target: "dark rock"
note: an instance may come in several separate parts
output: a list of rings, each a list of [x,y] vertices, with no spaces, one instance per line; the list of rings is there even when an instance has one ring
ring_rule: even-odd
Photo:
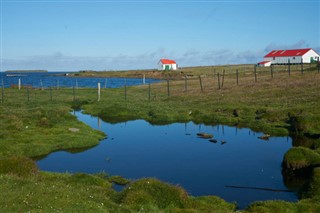
[[[264,140],[269,140],[270,135],[266,134],[261,136],[260,136],[257,138]]]
[[[204,133],[197,133],[197,135],[198,137],[207,139],[208,138],[213,138],[213,135],[212,134]]]

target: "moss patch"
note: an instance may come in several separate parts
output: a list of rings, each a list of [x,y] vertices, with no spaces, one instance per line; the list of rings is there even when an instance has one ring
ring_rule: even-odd
[[[293,170],[298,169],[320,165],[320,154],[315,151],[312,150],[304,147],[293,147],[285,154],[283,162],[283,167],[287,169],[291,169]]]

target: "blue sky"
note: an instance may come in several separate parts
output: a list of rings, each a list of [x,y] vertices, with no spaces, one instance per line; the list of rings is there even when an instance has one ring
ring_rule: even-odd
[[[123,1],[41,0],[0,0],[1,4],[1,70],[20,69],[45,69],[51,71],[73,71],[89,69],[98,70],[110,70],[143,69],[156,68],[159,58],[168,58],[176,60],[179,66],[215,65],[224,64],[256,63],[262,60],[264,55],[273,49],[312,48],[320,53],[320,0],[288,1],[185,1],[132,1]]]

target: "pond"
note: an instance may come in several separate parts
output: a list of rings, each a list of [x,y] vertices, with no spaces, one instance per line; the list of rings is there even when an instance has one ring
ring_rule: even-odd
[[[291,137],[270,137],[268,141],[257,138],[263,133],[254,132],[249,129],[218,125],[214,126],[201,125],[192,123],[177,123],[160,126],[154,126],[143,120],[138,120],[122,123],[112,124],[102,121],[98,118],[78,112],[74,112],[78,119],[94,128],[105,132],[109,136],[97,146],[79,153],[71,153],[64,151],[55,152],[37,162],[40,170],[59,172],[69,172],[74,173],[79,172],[92,173],[105,172],[111,175],[120,175],[126,178],[135,179],[146,177],[154,177],[166,182],[182,186],[191,196],[216,195],[230,202],[236,202],[239,208],[244,208],[253,201],[279,199],[289,201],[297,201],[296,193],[287,191],[281,171],[281,164],[284,154],[292,145]],[[215,143],[197,136],[198,132],[205,132],[214,135]],[[275,189],[281,191],[264,190],[262,189]]]

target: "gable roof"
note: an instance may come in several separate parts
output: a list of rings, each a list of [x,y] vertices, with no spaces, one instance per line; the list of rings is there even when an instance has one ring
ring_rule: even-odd
[[[263,57],[280,57],[297,56],[302,56],[306,53],[311,50],[311,48],[307,48],[305,49],[300,49],[284,50],[274,50],[269,53]]]
[[[175,64],[177,63],[173,60],[167,59],[160,59],[160,62],[163,64]]]
[[[262,64],[270,63],[270,61],[264,61],[257,63],[259,64],[263,65]]]

